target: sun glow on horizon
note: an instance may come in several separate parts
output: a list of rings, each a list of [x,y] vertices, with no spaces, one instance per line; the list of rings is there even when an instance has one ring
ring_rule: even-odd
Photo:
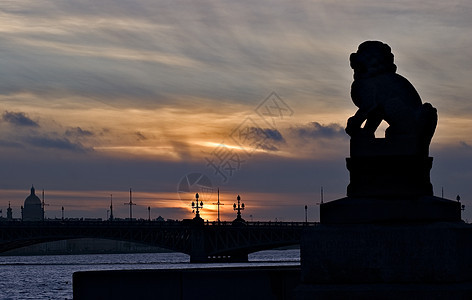
[[[96,190],[77,190],[73,191],[63,190],[49,190],[45,189],[46,217],[52,218],[61,216],[61,207],[65,207],[65,217],[70,218],[101,218],[105,220],[110,210],[111,201],[113,204],[113,211],[115,218],[129,218],[129,190],[112,191]],[[160,192],[138,191],[133,190],[132,199],[136,205],[132,207],[133,217],[147,220],[149,211],[153,220],[160,215],[165,219],[181,220],[195,218],[191,203],[195,201],[190,194],[186,198],[176,192]],[[247,220],[267,221],[276,219],[277,215],[273,215],[272,210],[281,207],[291,207],[296,203],[289,199],[289,194],[242,192],[240,201],[245,204],[245,208],[242,212],[242,217]],[[0,207],[4,212],[10,201],[13,211],[13,218],[20,218],[20,207],[30,192],[26,189],[0,189],[0,203],[6,203],[6,207]],[[233,204],[237,202],[236,198],[237,193],[228,191],[220,194],[220,221],[233,221],[236,217],[236,212],[233,208]],[[203,207],[199,211],[202,218],[211,222],[218,220],[218,210],[216,192],[211,197],[207,196],[203,203]],[[37,196],[41,198],[41,189],[35,185]],[[300,221],[288,217],[285,221]],[[284,215],[278,215],[279,220],[284,220]],[[302,207],[301,203],[296,205]]]
[[[174,160],[178,160],[181,158],[178,154],[178,152],[175,152],[173,147],[167,146],[160,147],[148,146],[98,146],[92,148],[95,150],[101,152],[113,153],[120,154],[125,154],[123,153],[129,154],[141,156],[141,155],[155,157],[162,157],[168,159]]]

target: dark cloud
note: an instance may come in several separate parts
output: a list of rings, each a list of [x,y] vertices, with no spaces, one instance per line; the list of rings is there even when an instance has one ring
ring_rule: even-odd
[[[285,141],[281,133],[276,129],[261,129],[269,139],[278,142],[285,142]]]
[[[240,126],[231,133],[232,139],[240,146],[246,149],[261,149],[271,151],[278,151],[278,147],[275,145],[285,144],[286,142],[279,130],[275,129],[266,128],[264,129],[259,127],[251,126]]]
[[[147,137],[142,134],[142,133],[138,131],[139,132],[135,132],[136,137],[137,135],[137,140],[141,141],[143,140],[147,140]]]
[[[39,124],[28,117],[25,113],[21,112],[13,112],[5,111],[2,118],[5,121],[16,126],[33,127],[39,127]]]
[[[472,146],[465,142],[465,141],[461,141],[459,142],[462,147],[468,150],[471,150],[472,148]]]
[[[66,138],[53,138],[42,136],[36,137],[29,137],[24,140],[29,145],[41,148],[52,149],[66,150],[78,152],[83,152],[87,150],[86,148],[79,143],[74,143]]]
[[[317,122],[312,122],[304,126],[292,128],[293,131],[299,136],[303,138],[310,138],[314,139],[323,138],[327,139],[340,138],[346,138],[348,137],[344,130],[344,128],[338,124],[323,125]]]
[[[275,145],[280,144],[284,144],[285,140],[279,130],[267,128],[265,129],[257,127],[253,127],[248,129],[248,134],[250,141],[254,142],[253,146],[254,144],[258,148],[269,151],[277,151],[280,149]]]
[[[279,130],[275,129],[271,129],[267,128],[265,129],[258,127],[249,127],[239,131],[237,132],[241,135],[245,137],[244,138],[249,140],[252,141],[256,141],[269,140],[275,142],[281,142],[281,143],[285,142],[285,140]]]
[[[79,127],[74,127],[76,128],[73,128],[66,130],[65,135],[71,137],[87,137],[94,136],[94,133],[88,130],[83,130],[83,129]]]
[[[23,148],[24,146],[20,143],[14,141],[10,141],[0,140],[0,147],[15,148]]]

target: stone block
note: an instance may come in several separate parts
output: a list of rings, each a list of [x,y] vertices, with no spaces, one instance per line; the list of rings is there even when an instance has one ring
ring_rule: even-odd
[[[347,188],[347,196],[354,197],[384,197],[407,196],[418,196],[433,195],[433,188],[430,182],[430,171],[432,167],[433,158],[420,156],[371,156],[369,157],[352,157],[346,159],[347,168],[350,173],[350,183]]]
[[[83,299],[89,300],[100,299],[173,299],[188,300],[201,299],[212,300],[226,299],[230,300],[249,299],[267,299],[271,300],[286,299],[292,299],[291,294],[295,287],[299,284],[300,272],[299,266],[281,266],[279,267],[251,267],[176,269],[146,270],[126,270],[88,271],[74,272],[73,277],[73,298],[78,300]]]
[[[456,222],[461,221],[461,203],[459,202],[432,196],[410,197],[386,197],[382,198],[366,197],[361,197],[357,198],[351,197],[347,197],[329,202],[324,203],[320,205],[320,220],[322,224],[354,224],[377,223],[399,223],[404,222],[408,223],[417,222]]]
[[[472,244],[472,226],[458,222],[452,223],[386,225],[322,225],[306,231],[302,238],[301,245],[301,281],[305,284],[339,284],[416,283],[439,284],[472,281],[472,258],[470,251]]]
[[[472,284],[469,282],[462,282],[460,283],[428,284],[342,284],[301,284],[293,291],[293,299],[300,300],[310,300],[314,299],[319,300],[345,299],[354,300],[377,299],[387,300],[410,299],[418,300],[447,299],[463,300],[472,299]]]

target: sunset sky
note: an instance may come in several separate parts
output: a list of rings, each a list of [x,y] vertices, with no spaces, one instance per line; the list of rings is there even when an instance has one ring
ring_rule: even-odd
[[[307,204],[309,221],[319,220],[320,188],[324,188],[324,201],[345,197],[349,176],[344,160],[349,154],[349,138],[344,132],[346,119],[357,111],[349,96],[352,77],[348,56],[365,40],[381,40],[391,46],[399,73],[410,80],[425,102],[431,102],[439,111],[439,124],[429,152],[434,159],[431,177],[436,195],[454,199],[459,193],[466,208],[462,218],[472,220],[472,17],[472,1],[304,1],[120,0],[6,0],[0,6],[0,207],[5,218],[9,200],[16,218],[20,218],[20,208],[33,183],[39,196],[45,189],[46,217],[60,217],[63,205],[66,217],[87,217],[106,218],[112,193],[115,217],[128,217],[129,188],[133,188],[133,217],[147,218],[150,205],[152,218],[180,219],[192,217],[191,201],[196,191],[202,194],[204,203],[203,218],[216,220],[216,187],[220,188],[222,220],[235,219],[232,205],[239,193],[246,207],[242,218],[257,220],[303,221]],[[215,188],[213,193],[194,183],[187,192],[182,190],[182,181],[204,175],[209,180],[197,182]]]

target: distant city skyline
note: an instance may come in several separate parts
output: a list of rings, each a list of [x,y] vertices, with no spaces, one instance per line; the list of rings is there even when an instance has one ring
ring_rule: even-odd
[[[391,1],[387,3],[370,0],[342,3],[327,1],[260,1],[256,3],[212,0],[167,2],[144,0],[131,1],[81,0],[71,2],[19,0],[5,1],[0,9],[1,40],[0,71],[0,206],[4,214],[10,200],[14,218],[20,218],[20,209],[33,183],[37,191],[45,189],[46,218],[60,217],[63,205],[66,217],[106,218],[112,193],[115,218],[127,218],[129,188],[133,188],[133,216],[147,219],[149,206],[153,218],[180,219],[193,217],[191,205],[195,190],[182,197],[178,184],[190,174],[206,174],[215,190],[220,187],[222,219],[231,221],[237,215],[231,208],[239,193],[247,207],[242,218],[260,220],[304,221],[304,206],[308,204],[308,220],[319,220],[317,204],[323,186],[325,202],[344,197],[349,179],[344,160],[349,154],[349,138],[344,132],[347,118],[357,111],[349,95],[353,72],[349,65],[349,56],[364,40],[381,40],[391,46],[399,73],[412,82],[422,98],[438,109],[439,119],[437,131],[432,140],[430,154],[434,159],[431,177],[435,195],[455,199],[458,194],[465,205],[464,218],[472,220],[472,188],[470,184],[472,165],[472,63],[471,54],[472,4],[468,1]],[[217,220],[215,192],[202,211],[204,219]]]

